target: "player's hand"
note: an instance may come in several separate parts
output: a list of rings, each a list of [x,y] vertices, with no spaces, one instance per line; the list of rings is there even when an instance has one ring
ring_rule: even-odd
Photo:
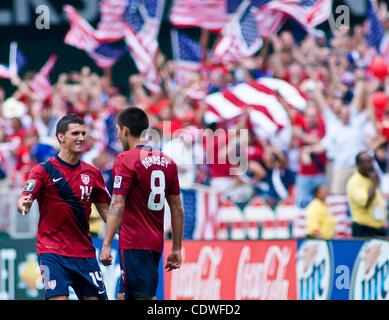
[[[26,195],[28,196],[23,196],[19,198],[18,203],[18,208],[20,212],[23,216],[29,213],[33,201],[32,196],[33,195]]]
[[[105,246],[103,245],[100,255],[100,259],[101,263],[105,266],[108,266],[112,264],[112,260],[113,260],[111,253],[111,249],[109,246]]]
[[[173,250],[167,258],[167,262],[165,268],[169,272],[174,269],[176,269],[180,267],[182,262],[182,259],[181,250]]]

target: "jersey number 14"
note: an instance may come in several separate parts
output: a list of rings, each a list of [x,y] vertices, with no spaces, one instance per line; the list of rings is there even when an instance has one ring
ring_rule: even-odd
[[[151,178],[150,185],[151,191],[148,200],[148,208],[152,211],[159,211],[163,209],[165,201],[165,177],[163,171],[159,170],[154,170],[151,174]],[[157,187],[156,183],[157,179],[159,182]],[[158,200],[158,202],[156,202],[156,197]],[[157,195],[159,195],[158,199]]]
[[[93,187],[91,186],[85,186],[81,185],[80,187],[81,191],[81,199],[82,201],[87,200],[85,201],[90,201],[90,197],[92,193]]]

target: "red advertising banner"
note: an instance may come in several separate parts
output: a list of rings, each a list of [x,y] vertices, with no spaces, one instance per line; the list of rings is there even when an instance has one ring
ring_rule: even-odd
[[[165,299],[170,300],[188,299],[199,300],[293,300],[297,299],[296,288],[296,251],[297,245],[295,240],[284,240],[266,241],[183,241],[183,263],[180,269],[164,273]],[[169,252],[171,248],[171,241],[165,241],[165,252]]]

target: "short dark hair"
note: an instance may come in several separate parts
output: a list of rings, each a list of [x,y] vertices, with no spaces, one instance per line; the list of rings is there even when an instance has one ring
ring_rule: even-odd
[[[355,159],[356,165],[360,165],[362,162],[361,157],[365,154],[367,154],[367,151],[365,150],[363,151],[362,151],[357,154]]]
[[[121,111],[118,116],[118,125],[121,127],[127,127],[133,137],[140,137],[143,131],[149,129],[149,120],[147,115],[143,109],[136,107],[130,107]]]
[[[69,127],[69,124],[75,123],[76,124],[84,125],[85,124],[84,120],[75,114],[71,113],[61,118],[58,122],[56,126],[56,135],[60,133],[65,134],[67,131]]]
[[[316,198],[319,192],[321,187],[322,187],[322,185],[319,185],[315,186],[312,190],[312,195],[315,199]]]

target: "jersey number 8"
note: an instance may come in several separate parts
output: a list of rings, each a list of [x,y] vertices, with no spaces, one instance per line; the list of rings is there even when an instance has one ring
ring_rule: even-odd
[[[154,170],[151,174],[151,179],[150,183],[151,191],[148,200],[148,208],[153,211],[159,211],[163,209],[165,200],[165,177],[163,171],[159,170]],[[159,201],[155,203],[156,197],[158,194],[159,196]],[[156,185],[156,180],[159,180],[159,186]]]

